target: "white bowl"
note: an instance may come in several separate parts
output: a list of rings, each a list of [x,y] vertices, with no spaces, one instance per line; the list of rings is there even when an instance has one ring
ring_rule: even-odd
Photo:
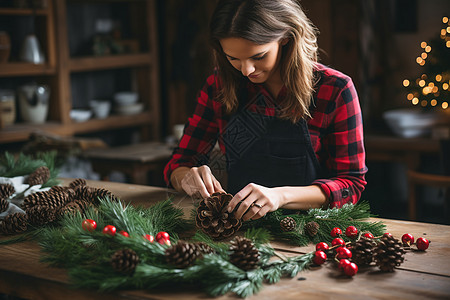
[[[423,136],[430,133],[433,126],[438,123],[438,117],[435,113],[431,112],[424,112],[419,109],[395,109],[383,113],[383,117],[390,128],[395,134],[401,137],[407,138],[411,138]]]
[[[118,105],[124,106],[125,105],[135,104],[138,100],[138,94],[134,92],[129,92],[123,91],[125,92],[119,92],[115,94],[114,95],[114,102]]]
[[[137,114],[143,111],[144,107],[143,103],[134,103],[136,104],[127,105],[121,106],[123,105],[117,106],[116,105],[115,110],[118,114],[125,115],[132,115]]]
[[[106,100],[91,100],[89,103],[90,106],[96,118],[101,119],[107,118],[109,114],[111,107],[111,102]]]
[[[90,119],[92,115],[92,111],[88,110],[78,109],[74,109],[70,111],[70,118],[76,122],[82,122],[86,121]]]

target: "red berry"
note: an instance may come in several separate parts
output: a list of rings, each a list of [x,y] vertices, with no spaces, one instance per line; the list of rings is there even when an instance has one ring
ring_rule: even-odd
[[[341,238],[335,238],[334,240],[333,238],[332,245],[333,246],[340,245],[344,246],[345,245],[345,241]],[[337,249],[339,249],[338,247]]]
[[[346,265],[344,269],[344,273],[348,276],[354,276],[358,271],[358,267],[355,263],[351,263],[347,265]]]
[[[413,235],[412,235],[408,233],[407,233],[402,236],[402,241],[404,244],[409,246],[414,243],[414,239]]]
[[[337,236],[342,234],[342,230],[340,228],[336,227],[332,229],[331,233],[330,233],[332,237],[337,237]]]
[[[320,265],[324,263],[326,261],[327,257],[326,253],[324,251],[318,250],[320,251],[316,251],[314,255],[313,261],[316,265]]]
[[[316,248],[317,252],[319,250],[325,251],[329,249],[329,245],[328,244],[324,242],[319,242],[321,243],[316,244]]]
[[[102,234],[107,234],[113,236],[115,236],[116,232],[116,227],[115,227],[111,225],[106,225],[108,226],[105,226],[102,232],[104,233]]]
[[[123,231],[121,231],[118,233],[125,237],[129,237],[129,236],[128,232],[121,230]]]
[[[358,229],[354,226],[348,226],[346,229],[345,233],[347,237],[351,238],[355,238],[358,234]]]
[[[431,243],[426,239],[422,237],[418,238],[416,242],[416,247],[417,245],[418,250],[424,251],[429,247],[429,243]]]
[[[351,263],[348,259],[341,259],[339,262],[338,268],[342,270],[345,270],[345,267]]]
[[[368,232],[363,234],[364,237],[373,239],[374,237],[372,233]]]
[[[170,245],[170,237],[168,233],[166,232],[158,232],[155,238],[158,243],[163,244]]]
[[[154,237],[153,236],[149,234],[145,234],[144,237],[146,239],[152,243],[154,242]]]
[[[347,259],[352,257],[352,253],[349,248],[343,247],[339,247],[339,251],[337,251],[337,258],[340,259]]]
[[[91,219],[86,219],[82,221],[82,228],[86,231],[92,232],[93,231],[97,228],[97,225],[95,221]]]
[[[382,235],[385,236],[391,237],[392,235],[393,234],[387,232]]]

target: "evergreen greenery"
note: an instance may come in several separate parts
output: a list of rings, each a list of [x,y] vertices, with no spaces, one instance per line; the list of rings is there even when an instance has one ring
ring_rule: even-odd
[[[269,214],[261,220],[249,222],[245,236],[253,241],[260,254],[258,269],[245,271],[232,264],[229,259],[229,244],[215,241],[201,231],[197,231],[189,240],[193,242],[204,242],[216,251],[196,260],[195,264],[185,269],[180,269],[168,264],[164,256],[167,245],[162,245],[156,242],[151,243],[142,236],[146,234],[156,235],[160,230],[170,233],[172,245],[177,242],[179,233],[185,236],[189,232],[193,233],[192,228],[183,218],[182,209],[175,208],[170,198],[148,208],[125,206],[119,202],[103,198],[99,207],[88,210],[85,215],[66,215],[58,226],[42,228],[39,234],[40,244],[44,253],[43,261],[53,265],[67,268],[72,282],[76,287],[97,289],[101,291],[109,291],[117,289],[148,289],[181,286],[198,287],[213,297],[232,292],[241,297],[246,297],[256,293],[261,289],[264,282],[270,284],[277,283],[282,277],[294,277],[311,264],[314,252],[288,258],[284,257],[277,253],[268,243],[274,235],[285,240],[292,238],[296,244],[302,245],[312,241],[328,241],[331,228],[339,225],[344,231],[347,224],[357,226],[359,230],[369,230],[374,234],[381,234],[384,227],[381,223],[365,223],[359,219],[370,217],[367,203],[345,205],[342,209],[310,210],[302,215],[292,215],[300,225],[313,220],[320,223],[319,233],[313,238],[306,237],[301,230],[295,233],[283,232],[279,229],[279,221],[286,216],[280,211]],[[134,250],[141,260],[132,275],[117,273],[111,265],[111,256],[118,250],[127,248]],[[107,225],[114,225],[118,231],[123,230],[128,231],[130,238],[117,234],[113,237],[102,233],[102,228]],[[84,219],[94,219],[97,223],[97,229],[92,232],[83,230],[81,224]]]
[[[56,166],[56,159],[57,151],[52,151],[50,152],[40,152],[33,155],[28,155],[21,153],[16,157],[12,154],[8,152],[5,152],[3,157],[0,158],[0,177],[9,177],[24,176],[28,175],[32,173],[38,168],[42,166],[46,166],[50,171],[50,179],[41,187],[50,187],[58,184],[59,182],[57,179],[59,172]]]

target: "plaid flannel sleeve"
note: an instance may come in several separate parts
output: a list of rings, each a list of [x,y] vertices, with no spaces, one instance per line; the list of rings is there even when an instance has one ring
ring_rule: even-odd
[[[216,121],[217,117],[216,111],[217,109],[217,102],[213,101],[215,88],[217,81],[215,75],[211,75],[203,87],[198,94],[196,107],[194,112],[186,124],[184,130],[183,135],[178,145],[174,150],[171,158],[165,167],[164,172],[164,178],[168,186],[170,186],[170,175],[175,169],[182,166],[191,167],[207,164],[209,152],[215,144],[217,139],[219,129]]]
[[[335,79],[330,83],[324,83],[318,92],[318,98],[323,97],[328,99],[326,106],[323,111],[327,115],[322,119],[326,120],[324,134],[321,140],[323,149],[322,153],[327,153],[324,163],[330,175],[328,179],[319,179],[313,182],[313,184],[320,186],[328,198],[331,207],[340,207],[346,203],[356,203],[360,198],[366,184],[365,177],[367,170],[365,163],[365,152],[363,140],[363,132],[362,115],[357,94],[353,83],[349,77]]]

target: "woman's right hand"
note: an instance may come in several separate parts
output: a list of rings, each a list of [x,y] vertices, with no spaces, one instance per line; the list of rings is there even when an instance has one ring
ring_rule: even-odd
[[[203,198],[209,197],[212,193],[217,192],[225,192],[221,186],[220,182],[215,178],[210,169],[207,165],[202,165],[204,166],[188,168],[184,167],[178,169],[184,168],[181,170],[176,169],[172,174],[171,178],[172,183],[177,190],[181,189],[191,196],[199,196]],[[175,184],[175,182],[179,182],[179,184]],[[176,180],[181,178],[181,180]]]

